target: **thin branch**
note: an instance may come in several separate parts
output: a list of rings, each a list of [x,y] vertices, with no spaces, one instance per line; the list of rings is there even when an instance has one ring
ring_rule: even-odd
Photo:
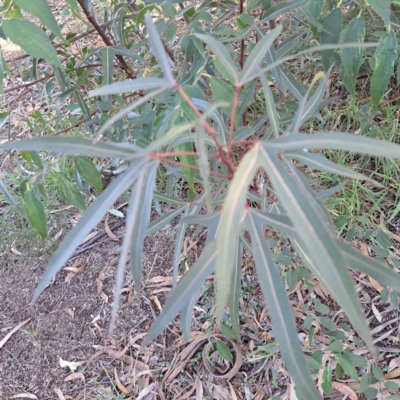
[[[103,31],[97,22],[93,15],[86,6],[84,0],[77,0],[86,16],[88,20],[92,25],[98,33],[102,39],[105,45],[112,48],[113,45],[111,41]],[[117,54],[116,57],[121,67],[126,73],[128,77],[132,79],[136,78],[136,75],[126,63],[124,59],[121,55]]]
[[[213,139],[219,153],[220,157],[222,161],[227,167],[230,173],[234,174],[234,168],[230,160],[226,156],[224,151],[217,138],[216,134],[214,130],[207,122],[199,111],[178,83],[175,83],[174,87],[178,90],[179,93],[187,103],[192,109],[201,121],[211,137]]]
[[[228,143],[228,152],[232,151],[231,150],[233,137],[234,123],[236,115],[236,111],[238,102],[239,94],[240,94],[241,86],[237,86],[235,90],[235,92],[233,102],[231,115],[230,122],[229,138]]]
[[[55,76],[55,74],[50,74],[38,79],[37,80],[26,83],[19,85],[7,88],[4,89],[4,93],[7,93],[34,85],[43,81],[51,78]],[[86,65],[67,70],[66,71],[67,73],[82,69],[86,69],[86,68],[102,66],[102,64],[90,64]]]

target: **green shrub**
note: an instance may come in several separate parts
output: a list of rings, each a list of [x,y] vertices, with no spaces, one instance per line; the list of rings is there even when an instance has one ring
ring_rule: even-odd
[[[189,338],[192,308],[200,295],[204,281],[212,272],[216,272],[217,323],[221,324],[228,306],[233,334],[240,340],[238,316],[242,252],[245,247],[254,258],[259,280],[286,366],[293,378],[299,399],[320,399],[308,371],[298,338],[293,314],[281,275],[265,236],[265,226],[286,235],[308,269],[332,295],[372,351],[374,346],[347,268],[358,269],[400,293],[400,280],[394,270],[360,254],[338,238],[324,200],[342,188],[346,182],[322,191],[304,171],[305,166],[348,178],[378,183],[350,169],[333,163],[315,151],[323,149],[341,150],[385,157],[399,158],[400,147],[386,142],[339,132],[301,133],[300,129],[310,117],[322,120],[320,112],[329,101],[324,99],[327,77],[333,64],[337,65],[347,89],[354,96],[357,73],[367,52],[377,44],[364,43],[365,24],[362,15],[357,15],[342,29],[341,21],[347,2],[334,9],[332,2],[297,0],[272,6],[270,1],[247,1],[247,9],[233,1],[185,3],[155,1],[137,5],[114,1],[112,8],[97,16],[84,0],[66,1],[77,22],[87,18],[105,44],[99,47],[91,46],[82,37],[83,49],[80,58],[73,53],[69,44],[79,37],[76,32],[64,36],[45,0],[15,1],[4,3],[2,32],[34,58],[27,79],[38,79],[37,64],[44,60],[54,69],[45,71],[47,95],[54,101],[57,113],[56,127],[63,135],[48,134],[40,128],[40,115],[30,122],[40,137],[1,144],[1,148],[22,150],[21,156],[38,171],[23,186],[23,206],[26,217],[43,239],[47,234],[46,219],[42,202],[49,173],[55,171],[60,198],[79,208],[86,209],[85,195],[96,198],[54,254],[34,296],[35,300],[81,242],[122,194],[129,196],[126,230],[118,267],[111,330],[114,324],[126,259],[129,253],[136,290],[140,290],[142,248],[145,237],[166,225],[175,217],[180,216],[173,267],[174,289],[160,316],[150,329],[146,342],[156,338],[179,311],[183,335]],[[390,25],[390,2],[384,7],[371,0],[369,4],[382,16],[387,30],[382,36],[374,54],[376,60],[371,83],[374,110],[383,95],[396,58],[397,39]],[[201,256],[177,283],[179,258],[187,224],[207,227],[207,241]],[[323,71],[317,72],[308,88],[297,80],[289,61],[320,50]],[[312,26],[295,25],[291,34],[282,35],[282,24],[266,34],[265,23],[289,13],[297,13],[296,19],[305,18]],[[99,168],[90,160],[94,157],[105,159],[118,175],[103,192]],[[150,214],[154,201],[174,205],[169,212],[149,224]],[[52,34],[22,18],[20,8],[35,15]],[[67,118],[66,109],[79,111],[84,119]],[[1,184],[10,202],[19,207],[12,194]],[[184,197],[177,196],[177,183],[185,188]],[[55,86],[62,94],[53,96]],[[317,38],[321,44],[311,48]]]

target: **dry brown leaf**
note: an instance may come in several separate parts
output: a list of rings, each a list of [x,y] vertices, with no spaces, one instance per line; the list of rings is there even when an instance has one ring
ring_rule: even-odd
[[[97,285],[98,293],[103,300],[108,304],[108,296],[104,293],[102,289],[103,287],[103,282],[102,282],[105,272],[108,267],[108,264],[106,264],[100,273],[97,279]]]
[[[120,380],[115,366],[114,371],[114,375],[116,383],[117,386],[120,391],[126,394],[129,394],[129,390],[122,384]]]
[[[11,249],[12,253],[16,254],[17,255],[22,256],[23,254],[13,247]]]
[[[139,371],[149,371],[150,369],[148,365],[127,355],[121,355],[119,351],[112,349],[108,347],[103,347],[102,350],[113,357],[122,361],[129,365],[133,365],[134,368]]]
[[[228,384],[229,388],[232,398],[232,400],[238,400],[237,396],[231,383],[228,380]]]
[[[395,233],[390,233],[390,238],[395,240],[400,243],[400,235],[394,234]]]
[[[119,242],[120,240],[111,230],[109,227],[108,221],[109,217],[109,213],[107,213],[105,219],[105,225],[104,225],[106,233],[107,233],[108,237],[115,241],[117,241]]]
[[[0,350],[4,345],[8,340],[9,340],[12,335],[16,332],[23,326],[31,320],[31,318],[28,319],[22,322],[12,329],[0,342]]]
[[[33,395],[35,394],[27,393],[19,393],[21,394],[17,394],[10,397],[10,399],[19,398],[26,398],[31,399],[38,400],[37,396]]]
[[[60,389],[61,388],[55,388],[54,391],[58,396],[60,400],[66,400],[63,394]]]
[[[338,382],[333,382],[332,385],[332,387],[344,395],[348,395],[348,398],[351,400],[358,400],[357,396],[353,389],[346,385]]]
[[[68,307],[64,310],[72,317],[70,318],[74,319],[74,312],[71,308]]]
[[[88,241],[94,237],[99,233],[98,231],[94,231],[92,232],[88,235],[85,238],[79,245],[81,245]]]
[[[385,380],[393,379],[396,378],[400,377],[400,367],[398,368],[397,368],[391,371],[385,375]]]
[[[85,378],[82,372],[75,372],[67,376],[64,380],[65,381],[69,381],[77,379],[82,379],[85,384]]]
[[[371,277],[368,277],[371,284],[374,288],[374,289],[380,293],[384,288],[380,283]]]
[[[188,399],[191,395],[197,388],[198,382],[200,381],[196,382],[190,390],[190,391],[186,393],[178,398],[176,399],[179,400],[184,400]]]
[[[158,298],[156,298],[158,297],[154,295],[149,297],[152,301],[153,300],[160,312],[162,312],[162,307],[160,302]]]
[[[376,318],[379,322],[382,322],[382,316],[377,309],[376,307],[372,302],[371,307],[373,312]]]
[[[400,367],[400,356],[396,358],[391,360],[389,364],[389,371],[390,371],[396,368],[396,367]]]

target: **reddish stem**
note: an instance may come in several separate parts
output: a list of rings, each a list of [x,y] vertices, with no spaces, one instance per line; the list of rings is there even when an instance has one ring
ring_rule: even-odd
[[[233,102],[232,110],[231,114],[230,123],[229,137],[228,144],[228,152],[232,151],[231,150],[233,137],[234,123],[238,101],[239,96],[241,88],[240,86],[236,86]]]

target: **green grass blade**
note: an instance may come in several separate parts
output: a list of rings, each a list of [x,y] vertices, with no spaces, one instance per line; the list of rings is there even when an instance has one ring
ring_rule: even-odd
[[[309,370],[305,367],[307,364],[299,342],[293,311],[288,298],[286,292],[278,267],[273,261],[272,255],[264,236],[263,224],[253,218],[255,214],[248,214],[247,223],[246,224],[252,238],[252,245],[257,272],[260,283],[272,322],[275,335],[279,343],[281,352],[287,369],[294,381],[296,386],[296,391],[300,398],[311,400],[321,400],[321,399],[311,378]]]
[[[262,153],[265,161],[264,165],[270,177],[274,187],[281,202],[287,211],[305,246],[304,251],[318,272],[318,277],[329,290],[336,300],[349,316],[350,319],[371,350],[374,349],[368,327],[366,323],[351,279],[348,273],[347,268],[336,241],[335,232],[329,228],[326,215],[319,205],[319,200],[307,185],[298,177],[293,167],[290,175],[272,150],[268,150]]]
[[[260,148],[256,144],[244,157],[235,174],[227,195],[221,218],[217,240],[219,252],[217,263],[216,276],[217,289],[216,298],[217,321],[220,323],[228,299],[230,282],[236,255],[236,242],[240,227],[240,222],[243,216],[245,203],[249,185],[256,171],[260,166],[258,153]]]
[[[33,296],[33,301],[35,301],[56,273],[62,268],[64,264],[71,256],[76,248],[96,225],[100,222],[104,215],[112,205],[134,181],[144,165],[145,161],[141,160],[133,163],[128,170],[115,179],[84,214],[79,220],[75,227],[68,234],[60,245],[55,253],[50,260],[49,264]]]
[[[268,142],[267,146],[271,149],[273,148],[279,151],[295,150],[300,148],[317,149],[329,149],[340,150],[383,157],[400,158],[400,145],[376,139],[346,133],[334,132],[325,132],[311,135],[299,133],[288,136],[283,136]]]
[[[200,290],[206,279],[215,269],[217,254],[218,254],[216,240],[207,246],[200,257],[196,262],[180,280],[175,290],[173,290],[161,314],[153,324],[150,329],[148,334],[142,346],[145,346],[162,332],[179,311],[189,302],[193,295]]]
[[[142,260],[143,244],[146,233],[146,228],[149,222],[153,195],[153,192],[156,182],[155,178],[158,165],[158,161],[151,160],[143,168],[140,176],[132,191],[130,205],[128,213],[131,214],[129,218],[133,226],[131,231],[130,250],[130,254],[131,258],[130,263],[135,287],[138,292],[140,289],[140,282],[142,267]]]
[[[11,149],[44,151],[55,152],[66,155],[80,155],[109,158],[118,158],[127,160],[131,159],[137,155],[133,148],[112,143],[96,142],[80,137],[50,137],[47,136],[43,137],[29,139],[25,139],[18,141],[12,141],[0,144],[0,148]]]

